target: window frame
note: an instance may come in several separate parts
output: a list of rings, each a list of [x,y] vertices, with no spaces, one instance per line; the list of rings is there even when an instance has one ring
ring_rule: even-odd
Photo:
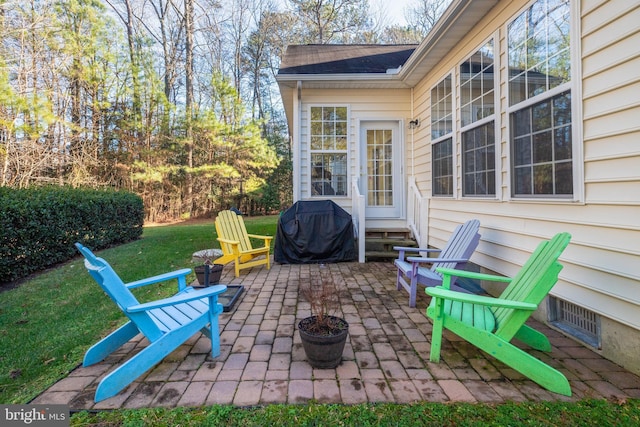
[[[457,176],[456,172],[457,168],[457,137],[456,139],[458,112],[457,91],[458,82],[456,78],[456,70],[452,69],[443,75],[435,84],[430,87],[429,92],[430,101],[429,105],[430,117],[430,123],[431,171],[431,197],[452,199],[457,197]],[[447,78],[450,78],[451,95],[451,132],[433,138],[433,101],[431,95],[434,89]],[[451,186],[451,194],[435,194],[435,180],[436,179],[434,166],[434,145],[445,142],[450,139],[451,141]]]
[[[351,112],[349,104],[339,103],[321,103],[317,104],[308,104],[307,109],[307,144],[308,154],[307,158],[308,176],[307,190],[309,198],[314,199],[318,198],[323,199],[329,198],[333,199],[340,198],[349,198],[351,190],[350,180],[351,172],[350,174],[351,161],[350,157],[351,145]],[[344,150],[332,149],[322,149],[320,150],[312,148],[312,138],[314,135],[312,131],[312,110],[315,108],[346,108],[346,146]],[[314,180],[312,176],[314,167],[312,162],[313,156],[318,155],[344,155],[346,160],[345,165],[345,180],[344,184],[345,188],[344,194],[313,194],[313,188]]]
[[[582,122],[583,118],[581,101],[582,97],[581,66],[580,56],[581,44],[580,36],[579,1],[569,0],[569,33],[570,41],[569,52],[571,64],[570,81],[561,84],[529,98],[510,106],[510,86],[509,63],[506,64],[506,79],[499,82],[505,84],[504,94],[501,98],[507,107],[500,111],[505,114],[507,135],[506,142],[507,146],[506,155],[507,163],[506,173],[508,178],[506,183],[508,200],[519,202],[535,202],[584,203],[584,176],[582,140]],[[559,95],[568,91],[571,96],[571,127],[572,139],[571,143],[572,157],[572,184],[573,192],[569,195],[543,194],[526,194],[518,195],[514,194],[514,165],[512,136],[514,132],[511,123],[512,114],[531,107],[546,100],[551,101]],[[509,52],[508,27],[540,0],[532,0],[525,5],[506,22],[503,27],[505,33],[504,38],[505,47],[503,53],[508,60]]]
[[[500,83],[501,83],[500,74],[501,65],[500,60],[500,40],[498,31],[496,31],[480,43],[471,53],[467,55],[458,63],[456,68],[458,76],[456,87],[460,87],[460,94],[456,108],[460,111],[459,133],[458,144],[460,148],[460,161],[461,165],[460,172],[461,186],[460,190],[462,199],[471,199],[492,200],[500,198],[499,191],[501,185],[500,154],[501,150],[500,125],[501,108]],[[492,115],[477,120],[465,125],[462,124],[462,96],[461,91],[462,85],[460,67],[486,45],[489,41],[493,41],[493,94],[494,110]],[[475,194],[465,195],[465,177],[466,173],[464,157],[463,136],[466,132],[469,132],[486,125],[493,121],[494,145],[494,193],[485,195]]]

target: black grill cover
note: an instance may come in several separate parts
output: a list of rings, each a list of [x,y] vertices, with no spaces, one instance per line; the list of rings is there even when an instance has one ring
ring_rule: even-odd
[[[285,264],[295,264],[352,261],[357,258],[352,220],[351,216],[344,210],[332,201],[328,200],[318,201],[298,201],[293,206],[282,213],[278,221],[274,252],[274,261]]]

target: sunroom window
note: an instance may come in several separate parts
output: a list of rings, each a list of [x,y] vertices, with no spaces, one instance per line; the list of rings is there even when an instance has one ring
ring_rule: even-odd
[[[566,0],[538,0],[514,20],[508,27],[509,95],[510,114],[512,195],[525,197],[548,196],[570,197],[573,193],[571,86],[570,27],[570,2]]]
[[[453,196],[453,151],[451,134],[453,130],[453,109],[452,80],[451,75],[448,75],[431,90],[431,123],[432,151],[432,191],[433,195],[444,196]]]
[[[538,0],[508,25],[509,96],[510,106],[531,98],[570,81],[571,69],[570,46],[570,2],[566,0]]]
[[[464,174],[463,195],[468,196],[488,196],[495,195],[495,141],[494,122],[491,121],[462,133],[462,157]]]
[[[311,189],[311,196],[345,196],[347,192],[347,134],[348,130],[347,107],[331,106],[311,107],[310,131]]]
[[[511,114],[513,157],[513,190],[516,195],[571,195],[573,186],[571,136],[570,92],[566,92]]]
[[[433,170],[433,195],[450,196],[453,194],[453,157],[452,138],[448,138],[444,140],[432,145],[432,156],[433,160],[432,164]]]
[[[495,170],[495,132],[494,127],[495,101],[494,78],[494,50],[492,39],[460,65],[460,109],[462,132],[463,196],[494,196],[496,191]]]

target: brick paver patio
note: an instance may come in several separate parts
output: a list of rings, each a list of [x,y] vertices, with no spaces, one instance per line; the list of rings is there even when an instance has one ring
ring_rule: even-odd
[[[298,320],[309,315],[309,304],[299,295],[298,284],[319,271],[317,265],[273,265],[271,269],[255,268],[235,279],[231,265],[225,267],[221,283],[245,285],[245,292],[230,312],[220,315],[222,355],[211,360],[209,340],[199,333],[151,370],[116,396],[96,404],[93,399],[98,380],[121,360],[128,357],[145,343],[138,336],[102,363],[87,368],[79,367],[35,399],[34,404],[68,404],[72,410],[152,407],[197,406],[215,404],[229,404],[244,406],[277,403],[304,403],[310,400],[325,403],[395,402],[404,403],[419,401],[444,402],[489,402],[555,400],[577,400],[583,398],[640,398],[640,378],[562,334],[533,320],[534,326],[549,337],[553,346],[552,354],[532,352],[564,373],[570,381],[574,395],[570,398],[551,393],[452,334],[445,333],[441,363],[429,363],[431,323],[424,314],[429,298],[419,291],[417,308],[408,308],[408,293],[395,290],[395,270],[391,262],[371,262],[366,264],[342,263],[330,265],[332,274],[342,279],[344,293],[339,314],[350,323],[349,334],[341,365],[334,369],[314,369],[307,363],[295,325]]]

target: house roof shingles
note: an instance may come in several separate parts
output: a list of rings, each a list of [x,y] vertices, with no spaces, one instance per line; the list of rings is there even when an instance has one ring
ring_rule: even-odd
[[[289,45],[282,60],[278,75],[314,74],[386,74],[388,70],[396,69],[404,64],[418,45],[325,45]]]

